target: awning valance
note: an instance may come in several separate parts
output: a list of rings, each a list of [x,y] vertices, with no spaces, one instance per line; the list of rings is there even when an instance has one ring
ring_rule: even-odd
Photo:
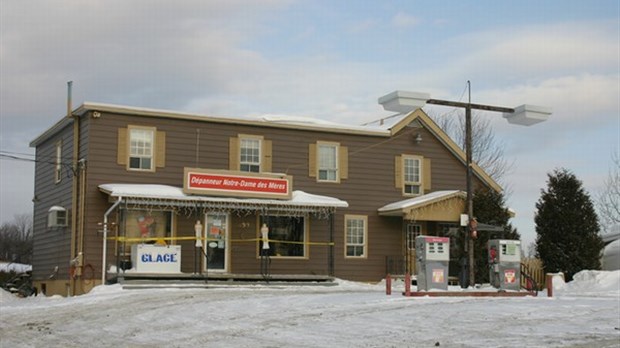
[[[180,187],[152,184],[101,184],[98,189],[113,198],[122,198],[123,203],[136,206],[153,207],[164,207],[194,209],[208,209],[234,211],[253,211],[285,213],[293,214],[314,213],[320,214],[333,212],[337,208],[348,208],[348,202],[332,197],[311,194],[301,191],[294,191],[290,200],[250,198],[221,197],[185,194]]]
[[[446,190],[444,191],[436,191],[428,194],[388,204],[378,209],[379,215],[386,216],[401,216],[405,219],[419,221],[447,221],[456,222],[460,221],[460,216],[465,210],[466,193],[458,190]]]

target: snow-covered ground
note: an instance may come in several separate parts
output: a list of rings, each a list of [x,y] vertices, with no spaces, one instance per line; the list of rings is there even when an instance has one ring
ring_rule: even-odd
[[[123,290],[117,285],[95,287],[90,294],[71,298],[41,297],[20,299],[1,291],[0,346],[7,347],[416,347],[620,347],[620,271],[605,272],[585,271],[576,275],[574,281],[564,284],[555,279],[554,297],[548,298],[544,292],[537,297],[501,298],[446,297],[440,298],[401,296],[402,283],[397,283],[391,296],[385,295],[385,284],[371,285],[341,281],[336,286],[284,286],[278,285],[222,286],[205,289],[155,289]]]

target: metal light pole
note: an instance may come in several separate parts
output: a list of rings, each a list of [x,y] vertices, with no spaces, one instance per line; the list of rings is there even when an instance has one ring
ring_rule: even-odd
[[[501,107],[471,103],[471,84],[469,80],[467,82],[469,94],[467,103],[450,101],[435,99],[431,99],[429,94],[416,92],[396,91],[379,99],[379,103],[383,104],[386,110],[395,111],[406,113],[422,107],[426,104],[431,104],[462,108],[465,108],[465,142],[466,164],[466,184],[467,198],[466,207],[468,219],[466,230],[466,242],[464,246],[465,251],[468,255],[467,261],[467,265],[469,269],[469,286],[475,285],[474,252],[474,245],[472,236],[473,206],[472,130],[471,113],[472,109],[487,111],[502,112],[509,123],[514,124],[529,126],[546,120],[552,112],[551,108],[531,105],[524,105],[514,108]]]

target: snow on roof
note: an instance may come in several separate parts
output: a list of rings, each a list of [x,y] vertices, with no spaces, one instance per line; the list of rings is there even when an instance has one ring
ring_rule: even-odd
[[[254,204],[307,206],[344,208],[348,207],[348,203],[337,198],[312,194],[297,190],[292,192],[292,198],[288,200],[247,198],[223,197],[196,195],[189,195],[183,192],[182,188],[173,186],[153,184],[103,184],[99,186],[100,190],[114,197],[150,198],[155,199],[186,201],[219,202]]]
[[[465,198],[466,193],[458,190],[445,190],[443,191],[437,191],[424,195],[388,204],[378,209],[379,212],[387,212],[396,210],[400,210],[419,207],[442,200],[458,196]]]
[[[373,121],[364,124],[363,126],[375,128],[385,130],[389,130],[400,122],[410,114],[408,113],[399,113]]]

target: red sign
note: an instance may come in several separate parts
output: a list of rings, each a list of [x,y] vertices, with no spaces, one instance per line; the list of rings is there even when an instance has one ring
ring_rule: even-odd
[[[425,237],[426,242],[429,243],[449,243],[449,238],[445,237],[438,237],[428,236],[430,237]]]
[[[200,171],[186,169],[185,178],[185,190],[190,193],[207,194],[227,196],[254,197],[290,198],[291,192],[290,178],[286,176],[272,176],[264,174],[256,175],[251,175],[231,174],[218,172]]]

